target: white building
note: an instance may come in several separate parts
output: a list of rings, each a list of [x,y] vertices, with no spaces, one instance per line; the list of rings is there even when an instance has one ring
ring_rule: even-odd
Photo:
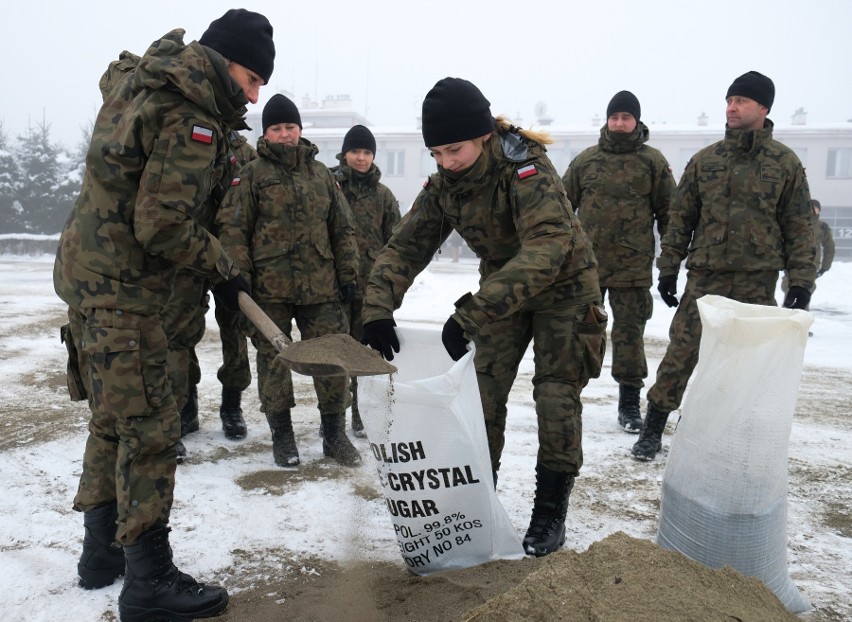
[[[321,104],[306,97],[298,105],[302,119],[304,136],[319,147],[318,158],[329,166],[338,165],[337,158],[344,135],[352,125],[361,124],[370,128],[377,141],[376,165],[382,170],[382,182],[392,190],[398,199],[403,213],[408,210],[427,177],[436,170],[435,163],[424,146],[418,123],[408,127],[375,126],[352,109],[352,103],[348,95],[328,96]],[[774,137],[795,151],[806,168],[812,197],[819,200],[822,206],[821,218],[833,227],[838,259],[852,259],[852,122],[814,125],[807,125],[805,112],[799,108],[789,122],[769,115],[775,123]],[[706,124],[706,115],[702,114],[694,125],[650,124],[650,145],[660,150],[667,158],[677,179],[694,153],[724,137],[724,127],[711,127]],[[540,118],[534,127],[548,132],[556,142],[548,147],[548,153],[558,172],[563,173],[572,159],[582,150],[597,143],[604,120],[598,118],[585,125],[552,125],[549,118]],[[261,113],[248,114],[248,125],[255,129],[250,135],[250,142],[255,143],[261,127]]]

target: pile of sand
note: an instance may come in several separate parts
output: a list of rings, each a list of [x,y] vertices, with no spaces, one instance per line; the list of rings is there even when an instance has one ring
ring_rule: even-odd
[[[711,569],[676,552],[665,550],[650,541],[633,538],[620,531],[592,544],[586,552],[560,551],[545,558],[541,567],[530,574],[517,586],[467,613],[463,618],[466,622],[521,621],[539,620],[577,622],[650,622],[722,620],[757,622],[796,622],[798,618],[787,611],[774,594],[759,579],[745,576],[730,568]]]

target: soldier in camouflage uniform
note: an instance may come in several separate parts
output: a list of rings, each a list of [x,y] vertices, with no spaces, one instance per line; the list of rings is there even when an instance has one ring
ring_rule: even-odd
[[[170,299],[163,311],[163,323],[169,342],[168,366],[172,392],[180,411],[182,437],[199,429],[197,387],[201,379],[201,369],[195,350],[205,332],[205,318],[209,308],[209,281],[191,269],[183,268],[177,271]],[[217,375],[223,386],[223,395],[220,416],[225,436],[230,439],[243,439],[247,431],[240,407],[240,393],[248,387],[251,381],[246,339],[238,327],[240,311],[232,311],[217,301],[215,315],[219,327],[223,353],[223,363]],[[230,150],[228,157],[230,168],[229,175],[220,181],[202,212],[194,215],[196,220],[215,235],[214,218],[233,179],[244,164],[256,158],[256,152],[238,132],[232,130],[229,136]],[[187,456],[183,443],[179,440],[177,448],[178,464]]]
[[[289,338],[294,319],[303,340],[335,333],[347,333],[349,329],[343,306],[350,302],[355,292],[359,261],[352,214],[346,201],[328,169],[316,159],[317,147],[301,136],[301,119],[297,108],[290,99],[278,93],[265,105],[262,116],[263,134],[256,147],[260,157],[243,168],[228,193],[223,211],[230,219],[219,223],[221,242],[250,280],[257,303]],[[277,352],[271,343],[255,330],[251,340],[257,350],[256,362],[261,409],[266,415],[272,435],[274,461],[280,466],[297,466],[300,460],[292,425],[291,410],[295,405],[291,372],[276,361]],[[314,378],[322,426],[324,454],[347,466],[360,463],[360,455],[345,434],[347,377]]]
[[[826,222],[820,220],[821,205],[818,200],[814,199],[811,202],[815,217],[814,221],[815,249],[815,263],[817,270],[816,278],[818,278],[827,272],[830,268],[834,258],[835,252],[835,245],[831,228]],[[787,274],[785,273],[782,279],[781,288],[786,297],[789,290],[789,279]],[[812,292],[816,291],[816,285],[815,283]],[[809,332],[809,336],[813,336],[813,333]]]
[[[774,101],[774,83],[767,77],[753,70],[735,79],[726,94],[726,138],[699,151],[689,162],[680,181],[658,261],[659,275],[658,289],[666,305],[678,307],[669,329],[670,343],[658,369],[655,384],[648,390],[648,410],[639,438],[631,450],[635,459],[652,460],[661,448],[661,438],[669,413],[679,407],[688,382],[698,360],[701,326],[696,300],[706,294],[721,295],[747,304],[776,305],[774,296],[779,270],[787,270],[792,284],[783,306],[805,309],[815,280],[813,220],[808,186],[803,166],[793,151],[772,138],[773,122],[766,117]],[[679,304],[677,297],[677,274],[685,257],[688,272],[686,287]]]
[[[645,324],[652,317],[653,301],[650,292],[655,251],[654,224],[662,237],[666,230],[669,210],[676,189],[669,165],[662,153],[648,146],[649,129],[640,120],[641,109],[638,99],[630,91],[621,91],[612,98],[607,109],[607,124],[601,128],[598,145],[585,150],[572,161],[562,179],[567,194],[593,247],[598,264],[598,273],[602,296],[608,296],[613,318],[611,331],[612,375],[619,385],[618,424],[627,432],[638,434],[641,428],[640,390],[648,373],[644,347]]]
[[[831,267],[835,253],[835,245],[831,228],[826,222],[820,220],[821,205],[818,200],[812,200],[812,207],[815,215],[814,226],[814,230],[816,246],[815,264],[817,268],[817,272],[816,277],[818,278],[825,274]]]
[[[362,125],[356,125],[350,129],[344,137],[341,153],[337,155],[340,165],[331,169],[347,200],[355,219],[355,235],[359,250],[360,262],[356,293],[349,304],[345,306],[350,324],[350,335],[357,340],[361,339],[363,326],[362,309],[367,280],[374,261],[391,236],[392,230],[401,217],[398,202],[390,189],[380,182],[381,172],[375,164],[376,141],[369,129]],[[352,403],[352,428],[355,436],[365,437],[364,427],[360,417],[357,396],[357,378],[352,377],[350,384]]]
[[[463,79],[447,78],[439,81],[424,99],[422,119],[423,138],[440,169],[429,180],[375,262],[369,278],[365,300],[363,341],[390,359],[400,346],[394,329],[393,312],[402,305],[403,295],[454,229],[480,259],[480,290],[463,295],[443,328],[442,341],[454,361],[466,354],[469,338],[475,342],[475,362],[495,483],[504,446],[508,397],[523,356],[532,340],[535,359],[533,382],[539,433],[535,502],[523,546],[529,555],[543,556],[556,550],[565,542],[565,522],[569,495],[583,462],[580,392],[590,378],[599,376],[605,349],[606,315],[602,307],[594,255],[541,143],[549,142],[548,136],[515,128],[504,118],[493,119],[489,103],[476,86]]]
[[[108,91],[94,127],[81,192],[60,237],[54,271],[55,291],[70,307],[73,342],[86,354],[78,357],[92,412],[75,508],[84,512],[85,539],[78,567],[82,587],[103,587],[125,573],[118,609],[121,620],[149,620],[152,611],[173,620],[215,616],[227,606],[228,594],[223,588],[200,584],[174,567],[168,535],[176,467],[175,446],[180,436],[179,416],[167,372],[168,343],[161,314],[171,295],[175,272],[182,267],[193,269],[214,283],[214,291],[231,305],[248,286],[217,240],[194,217],[205,210],[213,191],[230,175],[228,133],[244,127],[245,104],[257,101],[259,87],[270,78],[274,60],[272,28],[265,16],[240,9],[214,20],[199,41],[184,44],[182,29],[174,30],[152,44],[140,60],[125,52],[103,79]]]

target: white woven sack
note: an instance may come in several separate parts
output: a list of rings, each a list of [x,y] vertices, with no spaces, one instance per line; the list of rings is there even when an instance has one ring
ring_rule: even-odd
[[[454,364],[443,348],[440,331],[401,327],[397,329],[402,351],[393,360],[399,371],[390,379],[386,376],[361,377],[358,384],[359,407],[384,495],[403,559],[411,571],[419,575],[472,566],[496,559],[521,559],[524,555],[521,542],[494,490],[481,401],[471,352]]]
[[[791,612],[798,613],[812,608],[788,577],[786,539],[788,446],[811,319],[809,312],[740,303],[721,296],[708,295],[697,300],[703,328],[698,363],[682,408],[682,415],[673,438],[663,479],[657,543],[713,568],[727,566],[762,580]]]

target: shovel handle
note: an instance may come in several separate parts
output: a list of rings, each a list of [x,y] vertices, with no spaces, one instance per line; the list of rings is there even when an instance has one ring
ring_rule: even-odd
[[[292,343],[291,341],[246,292],[240,291],[238,294],[238,301],[240,309],[252,323],[272,344],[276,349],[276,351],[280,352]]]

